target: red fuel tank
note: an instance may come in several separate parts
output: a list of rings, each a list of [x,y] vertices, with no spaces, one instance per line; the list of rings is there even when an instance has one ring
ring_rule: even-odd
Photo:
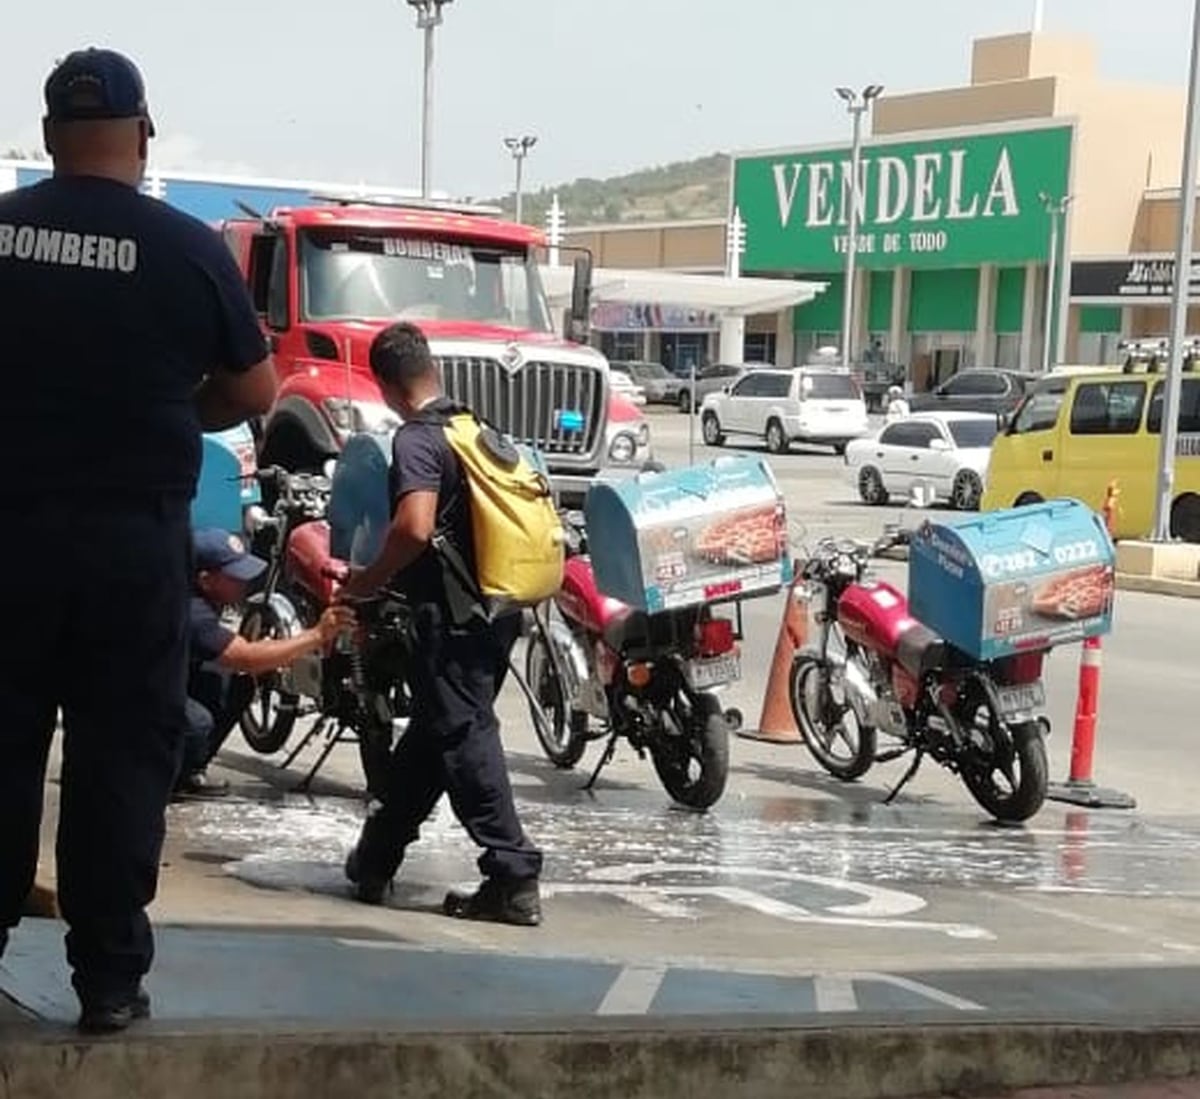
[[[843,593],[838,604],[838,620],[846,637],[866,647],[889,656],[895,655],[901,634],[913,624],[905,595],[890,584],[878,582],[866,585],[852,585]]]
[[[331,605],[334,595],[335,579],[328,574],[331,568],[338,569],[343,563],[332,557],[330,551],[330,526],[324,521],[314,521],[301,525],[292,532],[286,549],[285,572],[289,579],[304,589],[323,606]]]
[[[590,561],[585,556],[569,557],[565,564],[562,589],[556,599],[562,612],[591,633],[602,634],[611,623],[627,615],[631,609],[625,604],[604,595],[597,589]]]

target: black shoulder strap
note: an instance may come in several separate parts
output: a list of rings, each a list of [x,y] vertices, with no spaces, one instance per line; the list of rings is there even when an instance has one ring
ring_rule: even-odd
[[[443,396],[436,399],[425,406],[413,417],[405,423],[425,423],[443,426],[455,415],[466,413],[474,415],[468,407],[448,397]]]

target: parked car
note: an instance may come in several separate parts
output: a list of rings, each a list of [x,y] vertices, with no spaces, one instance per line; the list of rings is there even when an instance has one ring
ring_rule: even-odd
[[[763,368],[746,371],[729,389],[707,395],[700,409],[703,438],[709,446],[721,446],[728,435],[741,435],[762,438],[772,453],[784,453],[794,441],[831,445],[837,453],[843,453],[848,442],[869,433],[867,410],[860,390],[849,372],[824,370]]]
[[[626,361],[611,364],[613,369],[627,373],[638,386],[644,391],[647,403],[678,404],[680,393],[686,383],[680,378],[669,371],[659,362]]]
[[[1008,415],[1012,413],[1023,399],[1027,390],[1042,375],[1014,371],[986,368],[971,368],[959,372],[930,392],[913,395],[910,399],[911,411],[966,411]]]
[[[678,404],[681,412],[688,412],[700,407],[705,397],[712,393],[718,392],[746,372],[747,367],[743,365],[727,364],[708,364],[697,369],[694,385],[695,393],[693,405],[693,384],[689,373],[681,375],[682,385],[678,398]]]
[[[848,445],[845,458],[849,477],[865,504],[883,505],[894,495],[909,495],[917,483],[929,485],[935,500],[949,501],[956,509],[972,511],[979,509],[992,445],[998,431],[997,417],[992,414],[963,412],[919,413],[885,426],[877,437],[857,440]]]
[[[647,398],[645,391],[624,368],[626,364],[617,364],[610,367],[610,385],[613,391],[622,395],[635,404],[641,406],[646,404]]]

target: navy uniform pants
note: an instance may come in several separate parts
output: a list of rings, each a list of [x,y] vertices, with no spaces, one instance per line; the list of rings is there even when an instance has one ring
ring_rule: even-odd
[[[387,791],[382,804],[366,821],[359,847],[362,868],[367,874],[391,879],[397,871],[407,846],[418,838],[419,830],[445,792],[454,812],[474,842],[484,850],[477,864],[485,877],[514,880],[539,877],[543,856],[525,835],[516,812],[494,704],[506,674],[508,658],[521,628],[518,614],[502,618],[487,627],[459,633],[446,629],[437,605],[418,607],[415,617],[416,635],[408,678],[413,698],[413,717],[393,753]]]
[[[130,992],[152,964],[153,938],[145,908],[155,897],[167,806],[180,759],[184,718],[190,543],[187,501],[102,500],[13,502],[0,499],[0,609],[6,625],[0,633],[0,933],[16,925],[35,876],[48,754],[60,709],[64,733],[57,851],[59,904],[69,929],[65,946],[80,997]]]
[[[253,697],[256,683],[252,677],[233,673],[214,664],[203,664],[191,672],[188,683],[186,706],[187,724],[180,777],[185,777],[204,770],[221,748]]]

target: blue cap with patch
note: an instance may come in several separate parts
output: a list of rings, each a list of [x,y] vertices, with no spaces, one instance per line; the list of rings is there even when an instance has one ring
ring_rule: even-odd
[[[150,136],[155,136],[155,128],[149,112],[143,78],[135,64],[120,53],[108,49],[89,48],[72,52],[58,63],[47,79],[44,89],[48,122],[63,122],[142,118],[148,122]]]
[[[249,552],[240,536],[218,528],[208,528],[195,531],[193,535],[193,550],[194,564],[197,571],[219,572],[235,580],[250,582],[258,578],[267,569],[267,563]]]

